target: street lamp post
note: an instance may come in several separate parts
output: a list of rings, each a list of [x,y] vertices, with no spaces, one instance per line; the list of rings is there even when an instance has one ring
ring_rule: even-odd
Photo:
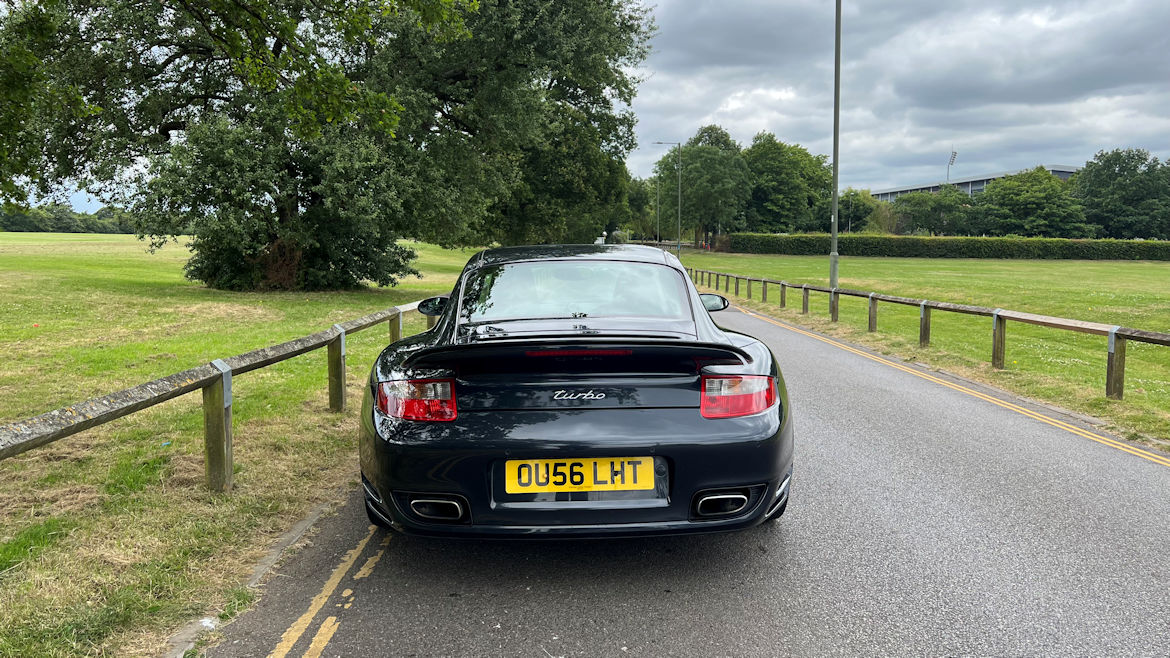
[[[833,148],[831,232],[830,275],[830,288],[838,288],[838,210],[839,194],[838,190],[839,172],[839,133],[841,58],[841,26],[842,0],[836,0],[835,31],[834,107],[833,116]]]
[[[678,148],[678,162],[677,166],[678,176],[678,198],[677,213],[678,219],[676,254],[681,260],[681,209],[682,197],[681,190],[682,155],[681,142],[676,142],[656,141],[655,144],[666,145],[676,145]]]
[[[655,179],[656,197],[656,242],[661,242],[660,223],[660,180],[657,176]]]

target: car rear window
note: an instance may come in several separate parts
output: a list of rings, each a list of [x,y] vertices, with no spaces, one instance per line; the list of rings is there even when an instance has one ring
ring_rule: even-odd
[[[690,308],[682,276],[672,268],[651,263],[608,261],[551,260],[514,263],[482,268],[471,275],[464,288],[461,310],[462,321],[472,323],[519,319],[622,317],[645,317],[671,319],[690,318]]]

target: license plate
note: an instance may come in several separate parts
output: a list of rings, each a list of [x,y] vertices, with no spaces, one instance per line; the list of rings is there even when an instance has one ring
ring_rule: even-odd
[[[624,457],[616,458],[549,459],[527,460],[507,460],[505,467],[505,491],[510,494],[550,492],[570,492],[648,490],[655,488],[654,473],[654,461],[652,457]]]

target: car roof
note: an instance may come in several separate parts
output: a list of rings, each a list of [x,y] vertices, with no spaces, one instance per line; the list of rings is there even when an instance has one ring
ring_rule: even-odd
[[[657,247],[617,244],[583,245],[538,245],[507,247],[484,250],[474,256],[468,264],[469,269],[512,262],[539,260],[579,259],[584,260],[613,260],[632,261],[672,265],[665,252]]]

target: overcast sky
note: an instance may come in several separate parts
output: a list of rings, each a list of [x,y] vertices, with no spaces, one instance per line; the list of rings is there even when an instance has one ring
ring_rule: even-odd
[[[1102,148],[1141,147],[1164,159],[1170,156],[1170,0],[844,0],[840,185],[874,189],[944,180],[951,146],[958,154],[951,178],[1028,168],[1041,164],[1082,165]],[[833,0],[661,0],[653,10],[658,28],[633,108],[638,118],[639,147],[627,159],[632,175],[646,177],[667,148],[652,141],[686,141],[702,124],[717,123],[746,148],[757,131],[772,131],[781,141],[799,143],[814,153],[832,153]]]

